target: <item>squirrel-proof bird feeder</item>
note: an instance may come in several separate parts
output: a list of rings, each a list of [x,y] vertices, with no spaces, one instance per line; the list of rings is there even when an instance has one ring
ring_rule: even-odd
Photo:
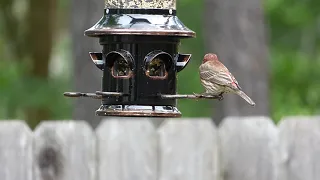
[[[194,95],[176,95],[177,73],[184,69],[190,60],[191,54],[182,54],[178,52],[178,48],[181,38],[190,38],[195,37],[195,33],[186,27],[179,19],[176,15],[176,0],[105,0],[105,5],[103,17],[92,27],[84,32],[86,36],[99,38],[100,45],[103,47],[101,52],[90,52],[89,54],[96,67],[103,71],[102,86],[102,90],[94,93],[66,92],[64,95],[70,97],[90,97],[102,100],[102,104],[95,114],[99,116],[136,116],[159,117],[180,117],[181,113],[176,106],[178,98],[200,98]]]

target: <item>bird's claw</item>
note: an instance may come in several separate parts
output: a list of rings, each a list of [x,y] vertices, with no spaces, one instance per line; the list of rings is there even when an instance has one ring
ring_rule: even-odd
[[[221,94],[219,95],[218,96],[218,100],[221,101],[224,99],[223,95]]]
[[[197,98],[201,98],[205,96],[206,95],[208,94],[198,94],[193,92],[193,96],[194,94]],[[224,99],[223,94],[222,92],[221,94],[220,94],[216,96],[219,101],[222,101]],[[208,96],[210,96],[209,94]]]
[[[194,95],[199,98],[200,97],[204,96],[200,94],[198,94],[193,92]]]

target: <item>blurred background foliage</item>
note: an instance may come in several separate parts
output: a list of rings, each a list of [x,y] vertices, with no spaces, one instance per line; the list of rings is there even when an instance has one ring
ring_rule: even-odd
[[[31,73],[35,63],[40,61],[33,61],[28,48],[31,40],[39,38],[36,32],[28,32],[28,27],[32,24],[28,15],[31,6],[43,1],[39,0],[0,0],[0,119],[26,119],[33,126],[39,122],[31,120],[35,116],[28,116],[29,109],[44,109],[49,110],[44,117],[48,119],[70,119],[72,106],[70,99],[63,97],[62,92],[71,90],[72,63],[71,56],[71,37],[68,24],[70,19],[70,1],[66,0],[52,1],[49,7],[54,12],[48,21],[53,24],[52,29],[52,47],[48,47],[50,51],[50,61],[47,62],[48,68],[47,77],[35,76]],[[320,50],[320,0],[306,0],[302,1],[292,0],[263,0],[264,6],[267,32],[270,54],[269,59],[270,65],[270,92],[271,116],[276,122],[283,116],[301,114],[308,115],[319,114],[320,108]],[[203,88],[200,84],[198,74],[198,67],[205,52],[203,32],[203,0],[194,1],[190,0],[177,0],[178,15],[182,22],[197,33],[197,38],[182,40],[180,52],[192,53],[192,59],[187,68],[178,75],[178,89],[179,93],[203,92]],[[212,104],[206,100],[197,101],[189,100],[179,100],[178,105],[184,117],[212,116]],[[42,27],[37,27],[40,33]],[[78,29],[83,32],[86,29]],[[88,24],[88,28],[93,25]],[[54,4],[54,8],[50,7]]]

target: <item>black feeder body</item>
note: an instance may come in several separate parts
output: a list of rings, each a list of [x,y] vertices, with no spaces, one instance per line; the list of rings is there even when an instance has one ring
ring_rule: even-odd
[[[178,48],[181,38],[188,38],[195,37],[195,33],[186,27],[179,19],[176,15],[176,0],[105,0],[105,7],[103,17],[92,27],[84,32],[86,36],[99,38],[99,42],[102,47],[102,52],[89,52],[91,59],[98,68],[103,71],[102,86],[102,90],[95,93],[70,93],[66,96],[85,96],[100,99],[102,103],[100,107],[95,113],[99,116],[136,116],[159,117],[181,117],[181,112],[176,108],[178,98],[184,98],[176,94],[177,90],[177,73],[185,68],[190,59],[191,54],[182,54],[178,52]]]

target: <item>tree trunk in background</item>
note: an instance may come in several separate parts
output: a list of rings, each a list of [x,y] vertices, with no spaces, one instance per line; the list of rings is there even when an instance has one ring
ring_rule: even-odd
[[[72,53],[74,65],[73,68],[74,74],[73,78],[74,86],[74,91],[81,92],[93,92],[97,91],[101,89],[101,83],[102,73],[94,64],[91,60],[89,56],[89,51],[96,51],[101,52],[101,47],[99,44],[99,39],[90,37],[84,36],[84,31],[91,27],[102,17],[104,8],[104,0],[72,0],[71,9],[71,19],[72,49],[73,47]],[[101,117],[95,115],[95,110],[99,108],[101,102],[98,100],[87,98],[79,98],[74,101],[73,119],[81,120],[85,120],[94,127],[96,127],[100,121]]]
[[[29,42],[28,46],[22,46],[29,51],[25,54],[29,53],[32,67],[30,72],[27,76],[33,79],[38,79],[42,81],[47,81],[49,73],[49,62],[51,54],[53,42],[55,18],[56,12],[56,0],[48,0],[44,1],[40,0],[29,0],[29,6],[27,20],[27,29],[26,42]],[[45,107],[39,107],[35,108],[25,108],[26,119],[29,124],[32,128],[36,126],[41,120],[48,120],[50,116],[49,108]]]
[[[217,125],[222,119],[227,116],[265,115],[269,115],[269,106],[268,65],[268,53],[265,30],[264,21],[263,9],[261,1],[257,0],[240,0],[236,1],[216,0],[205,0],[205,32],[207,52],[217,53],[219,58],[228,68],[238,81],[245,93],[253,99],[256,103],[255,107],[250,106],[239,96],[228,94],[224,96],[224,100],[215,104],[214,115],[214,120]]]

